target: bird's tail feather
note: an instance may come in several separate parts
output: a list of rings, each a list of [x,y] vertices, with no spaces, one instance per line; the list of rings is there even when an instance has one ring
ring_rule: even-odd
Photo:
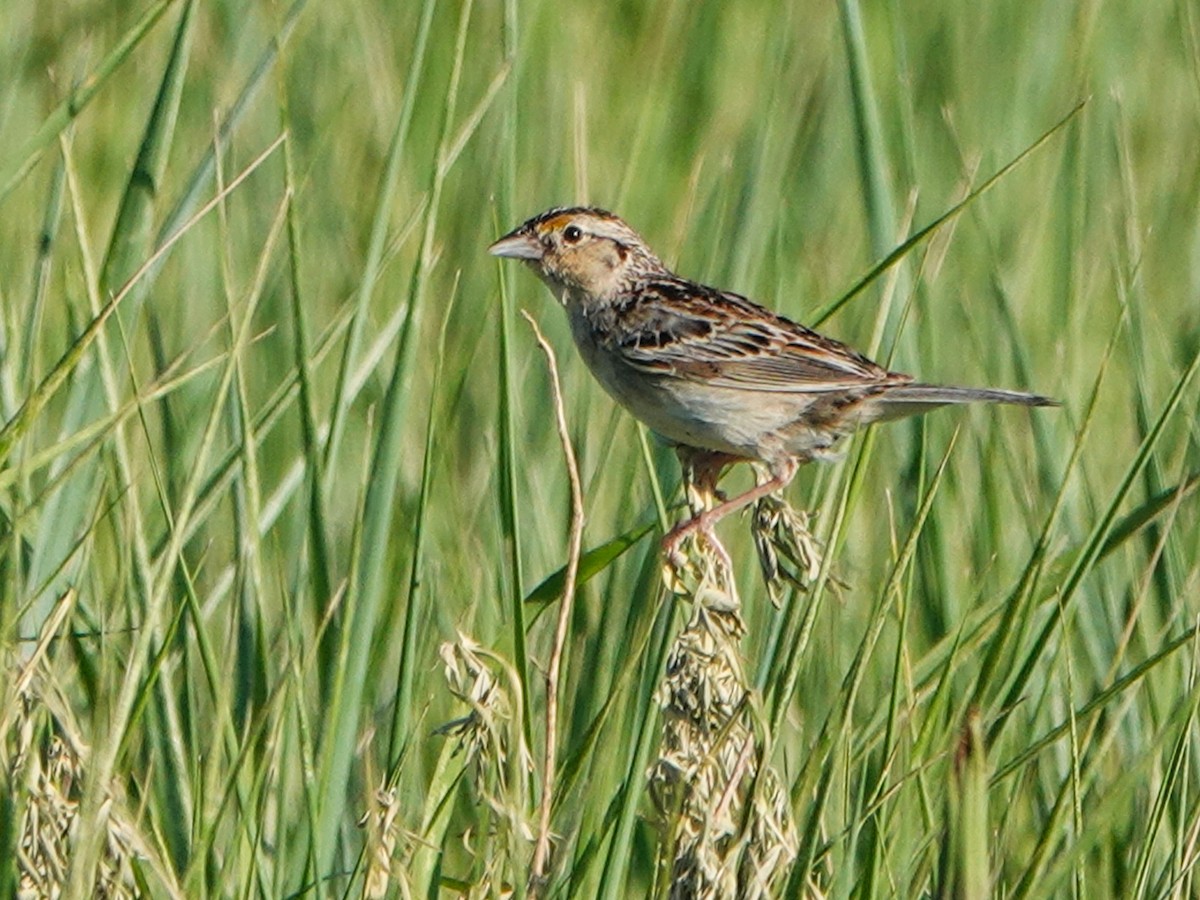
[[[875,399],[875,421],[894,419],[918,414],[947,405],[979,402],[1008,404],[1035,407],[1058,406],[1060,402],[1044,396],[1008,390],[972,388],[915,383],[892,386]]]

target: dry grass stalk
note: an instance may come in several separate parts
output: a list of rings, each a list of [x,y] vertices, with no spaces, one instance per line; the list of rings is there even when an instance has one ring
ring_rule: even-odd
[[[687,542],[684,563],[665,567],[667,584],[693,602],[692,617],[676,639],[658,695],[663,715],[663,732],[659,755],[649,774],[651,794],[663,818],[663,876],[670,879],[669,896],[681,900],[716,900],[720,898],[768,898],[778,895],[797,851],[797,836],[786,792],[765,757],[769,741],[756,728],[752,697],[743,667],[739,644],[745,629],[726,551],[713,539],[701,535]],[[819,548],[808,533],[805,520],[774,496],[755,509],[755,540],[772,595],[785,580],[799,585],[820,568]],[[688,493],[694,507],[712,499]]]
[[[767,496],[756,503],[752,511],[751,532],[765,583],[772,602],[777,608],[781,605],[783,589],[787,584],[804,591],[818,579],[822,562],[822,547],[808,527],[808,514],[794,509],[778,496]]]
[[[533,319],[527,312],[521,311],[533,330],[538,343],[547,360],[553,396],[557,428],[567,467],[571,492],[571,524],[568,542],[568,556],[562,596],[547,676],[546,726],[537,840],[530,869],[530,894],[537,897],[545,883],[550,857],[550,822],[556,775],[556,754],[559,686],[561,663],[572,613],[584,522],[581,482],[567,426],[555,353]]]
[[[79,803],[87,773],[87,748],[68,713],[65,701],[55,696],[40,675],[30,678],[14,674],[25,687],[10,699],[5,718],[9,726],[0,745],[0,755],[17,822],[16,871],[18,882],[17,897],[26,900],[62,897],[69,878],[73,846],[80,828],[87,827],[79,820]],[[102,900],[121,900],[140,896],[133,867],[138,859],[143,870],[155,870],[166,896],[181,896],[122,804],[112,797],[104,807],[104,844],[91,895]]]
[[[52,648],[73,613],[77,594],[73,588],[58,599],[28,657],[2,661],[6,687],[0,700],[0,769],[16,826],[17,898],[57,898],[64,894],[70,875],[73,849],[82,828],[97,827],[79,820],[79,805],[88,771],[89,750],[67,699],[60,694],[52,672]],[[94,898],[129,898],[140,896],[133,869],[137,858],[142,875],[154,872],[163,896],[182,896],[168,868],[158,856],[153,840],[145,839],[120,800],[120,789],[114,785],[100,812],[104,830],[103,847],[91,888]]]
[[[375,900],[386,896],[392,880],[397,841],[397,818],[400,811],[396,788],[384,785],[373,792],[369,809],[359,821],[359,825],[366,832],[366,868],[362,897]],[[401,896],[406,898],[411,895],[404,877],[399,877],[398,883]]]
[[[529,776],[534,763],[523,735],[521,697],[518,677],[509,662],[460,632],[457,641],[444,643],[439,650],[450,692],[470,708],[468,715],[439,727],[438,733],[455,737],[465,758],[464,764],[475,793],[499,819],[497,832],[503,839],[500,843],[511,849],[517,842],[526,846],[534,841],[534,832],[525,812],[529,809]],[[487,854],[483,860],[485,871],[473,888],[471,896],[492,896],[500,892],[514,866],[507,852]]]

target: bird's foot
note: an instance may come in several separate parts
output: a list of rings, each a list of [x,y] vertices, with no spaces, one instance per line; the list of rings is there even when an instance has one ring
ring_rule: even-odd
[[[736,610],[740,604],[734,582],[731,558],[715,534],[705,512],[677,524],[662,541],[664,584],[675,593],[689,597],[707,607],[724,611]]]

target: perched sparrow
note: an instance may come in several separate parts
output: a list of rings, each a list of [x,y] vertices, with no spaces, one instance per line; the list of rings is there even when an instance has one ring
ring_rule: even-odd
[[[554,208],[531,219],[491,245],[490,254],[524,260],[548,286],[567,311],[575,343],[593,375],[622,406],[677,448],[682,464],[692,469],[697,485],[712,491],[725,465],[742,460],[764,464],[771,477],[755,487],[677,525],[663,541],[668,556],[686,535],[697,530],[708,535],[718,519],[789,484],[801,462],[828,456],[839,439],[859,426],[920,413],[945,405],[979,401],[1034,406],[1056,405],[1046,397],[1012,391],[942,386],[914,382],[911,376],[888,371],[851,349],[740,296],[673,275],[636,232],[617,216],[597,208]]]

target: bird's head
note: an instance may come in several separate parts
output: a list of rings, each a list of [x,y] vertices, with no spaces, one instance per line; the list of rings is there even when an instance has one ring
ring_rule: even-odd
[[[583,292],[594,298],[607,297],[617,294],[639,275],[662,270],[662,264],[637,233],[618,217],[603,210],[585,207],[552,209],[532,218],[491,245],[488,250],[493,255],[524,260],[564,301],[571,292]]]

